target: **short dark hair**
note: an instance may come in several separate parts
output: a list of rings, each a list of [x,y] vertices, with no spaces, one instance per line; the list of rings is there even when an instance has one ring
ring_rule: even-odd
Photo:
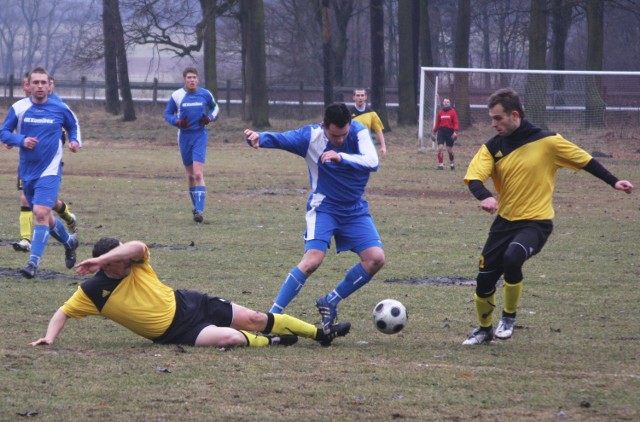
[[[353,94],[354,96],[356,93],[356,91],[364,91],[365,95],[368,95],[368,92],[366,88],[362,88],[359,87],[355,88],[354,87]]]
[[[185,78],[186,77],[188,73],[193,73],[196,75],[198,75],[198,70],[194,67],[188,67],[184,69],[183,74],[183,78]]]
[[[332,124],[339,128],[343,128],[351,122],[351,113],[345,103],[334,103],[326,107],[324,114],[323,123],[327,129],[331,123]]]
[[[117,239],[108,237],[103,237],[96,242],[93,248],[92,252],[92,256],[95,258],[105,254],[115,248],[119,246],[121,242]]]
[[[488,104],[488,108],[492,108],[498,104],[502,105],[503,108],[506,113],[510,113],[513,111],[517,111],[520,117],[524,119],[525,115],[524,109],[522,103],[518,94],[514,89],[510,88],[503,88],[496,91],[489,97]]]
[[[34,73],[41,74],[45,74],[50,81],[50,76],[46,69],[42,67],[37,67],[35,68],[29,72],[29,76],[28,77],[29,81],[31,81],[31,78]]]

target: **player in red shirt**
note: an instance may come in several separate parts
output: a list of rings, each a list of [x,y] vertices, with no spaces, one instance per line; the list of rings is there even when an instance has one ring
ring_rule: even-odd
[[[438,170],[444,170],[444,165],[443,161],[444,157],[444,145],[446,144],[449,157],[451,170],[455,169],[454,155],[453,148],[454,143],[457,138],[457,133],[459,126],[457,114],[455,110],[451,106],[449,98],[443,98],[442,109],[438,111],[432,136],[432,138],[435,142],[437,133],[438,153]]]

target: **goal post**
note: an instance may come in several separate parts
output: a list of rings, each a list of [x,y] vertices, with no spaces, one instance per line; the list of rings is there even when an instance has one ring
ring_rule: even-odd
[[[462,119],[473,123],[475,115],[479,124],[488,124],[487,109],[487,99],[495,90],[509,86],[518,92],[523,102],[526,117],[543,128],[555,129],[564,133],[578,132],[586,134],[609,127],[640,126],[640,72],[588,71],[570,71],[464,68],[421,67],[418,136],[418,148],[423,151],[425,133],[429,136],[434,126],[437,113],[443,98],[450,98],[452,106],[457,110],[459,116],[463,113],[469,113],[469,119]],[[455,79],[465,75],[468,82],[468,89],[464,98],[455,98],[461,94],[455,87]]]

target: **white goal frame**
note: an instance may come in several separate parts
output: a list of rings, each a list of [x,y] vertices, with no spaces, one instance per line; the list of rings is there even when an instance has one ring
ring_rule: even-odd
[[[420,150],[424,150],[424,126],[427,116],[425,116],[425,102],[433,100],[432,127],[433,129],[439,103],[439,77],[441,73],[483,73],[506,74],[551,75],[562,75],[605,76],[609,75],[618,76],[631,76],[640,77],[640,72],[622,71],[586,71],[566,70],[562,71],[552,70],[503,69],[475,68],[422,67],[421,66],[420,87],[420,95],[418,123],[418,146]],[[435,73],[433,98],[425,98],[425,89],[427,72],[431,72]],[[613,110],[626,111],[636,111],[640,112],[640,104],[636,107],[613,107],[605,106],[607,111]],[[486,104],[470,104],[471,108],[481,108],[486,107]],[[554,108],[559,109],[563,106],[551,105],[547,104],[546,109]],[[580,109],[580,107],[576,107],[573,109]]]

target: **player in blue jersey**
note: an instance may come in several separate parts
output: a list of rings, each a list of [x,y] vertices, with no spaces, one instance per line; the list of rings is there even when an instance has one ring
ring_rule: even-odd
[[[12,243],[14,250],[20,252],[30,252],[31,248],[32,222],[32,212],[22,188],[22,181],[18,176],[17,181],[17,189],[20,193],[20,207],[19,224],[21,237],[19,241]],[[77,221],[76,217],[70,210],[67,204],[59,198],[53,208],[53,209],[65,223],[69,232],[73,234],[77,232]],[[23,77],[22,87],[25,97],[30,97],[31,94],[29,84],[29,71]],[[49,99],[60,99],[57,95],[53,93],[54,85],[54,79],[50,75],[50,90]],[[63,145],[66,140],[66,135],[63,130],[62,139]],[[6,145],[7,149],[13,147]]]
[[[63,128],[68,133],[69,139],[68,148],[73,152],[79,152],[81,147],[81,138],[78,122],[72,111],[63,102],[49,99],[50,82],[48,72],[39,66],[30,73],[29,82],[31,96],[23,99],[12,105],[0,130],[0,141],[12,147],[20,147],[19,176],[23,183],[23,191],[35,217],[30,256],[26,267],[20,271],[24,277],[31,278],[35,276],[50,235],[65,245],[65,264],[69,269],[75,265],[78,241],[75,235],[70,235],[63,222],[53,216],[52,211],[57,199],[61,181],[63,146],[61,138]]]
[[[385,263],[385,257],[381,240],[369,211],[368,203],[363,196],[371,172],[378,171],[379,159],[368,129],[357,121],[351,121],[351,112],[345,104],[332,104],[325,109],[323,122],[283,133],[244,131],[247,141],[253,148],[273,148],[282,149],[303,157],[308,165],[311,189],[307,204],[305,242],[305,253],[302,259],[287,275],[270,311],[280,314],[298,293],[308,278],[322,263],[333,236],[337,252],[352,250],[360,256],[360,262],[350,269],[343,280],[328,294],[318,299],[316,305],[322,317],[323,328],[327,333],[336,317],[338,303],[369,282]]]
[[[182,160],[187,173],[189,190],[192,204],[194,222],[202,223],[206,196],[206,189],[203,170],[206,157],[207,140],[208,132],[205,127],[217,118],[219,108],[211,92],[203,88],[198,87],[198,70],[192,67],[188,67],[183,71],[184,87],[172,93],[165,110],[165,120],[170,124],[178,127],[178,139]]]

